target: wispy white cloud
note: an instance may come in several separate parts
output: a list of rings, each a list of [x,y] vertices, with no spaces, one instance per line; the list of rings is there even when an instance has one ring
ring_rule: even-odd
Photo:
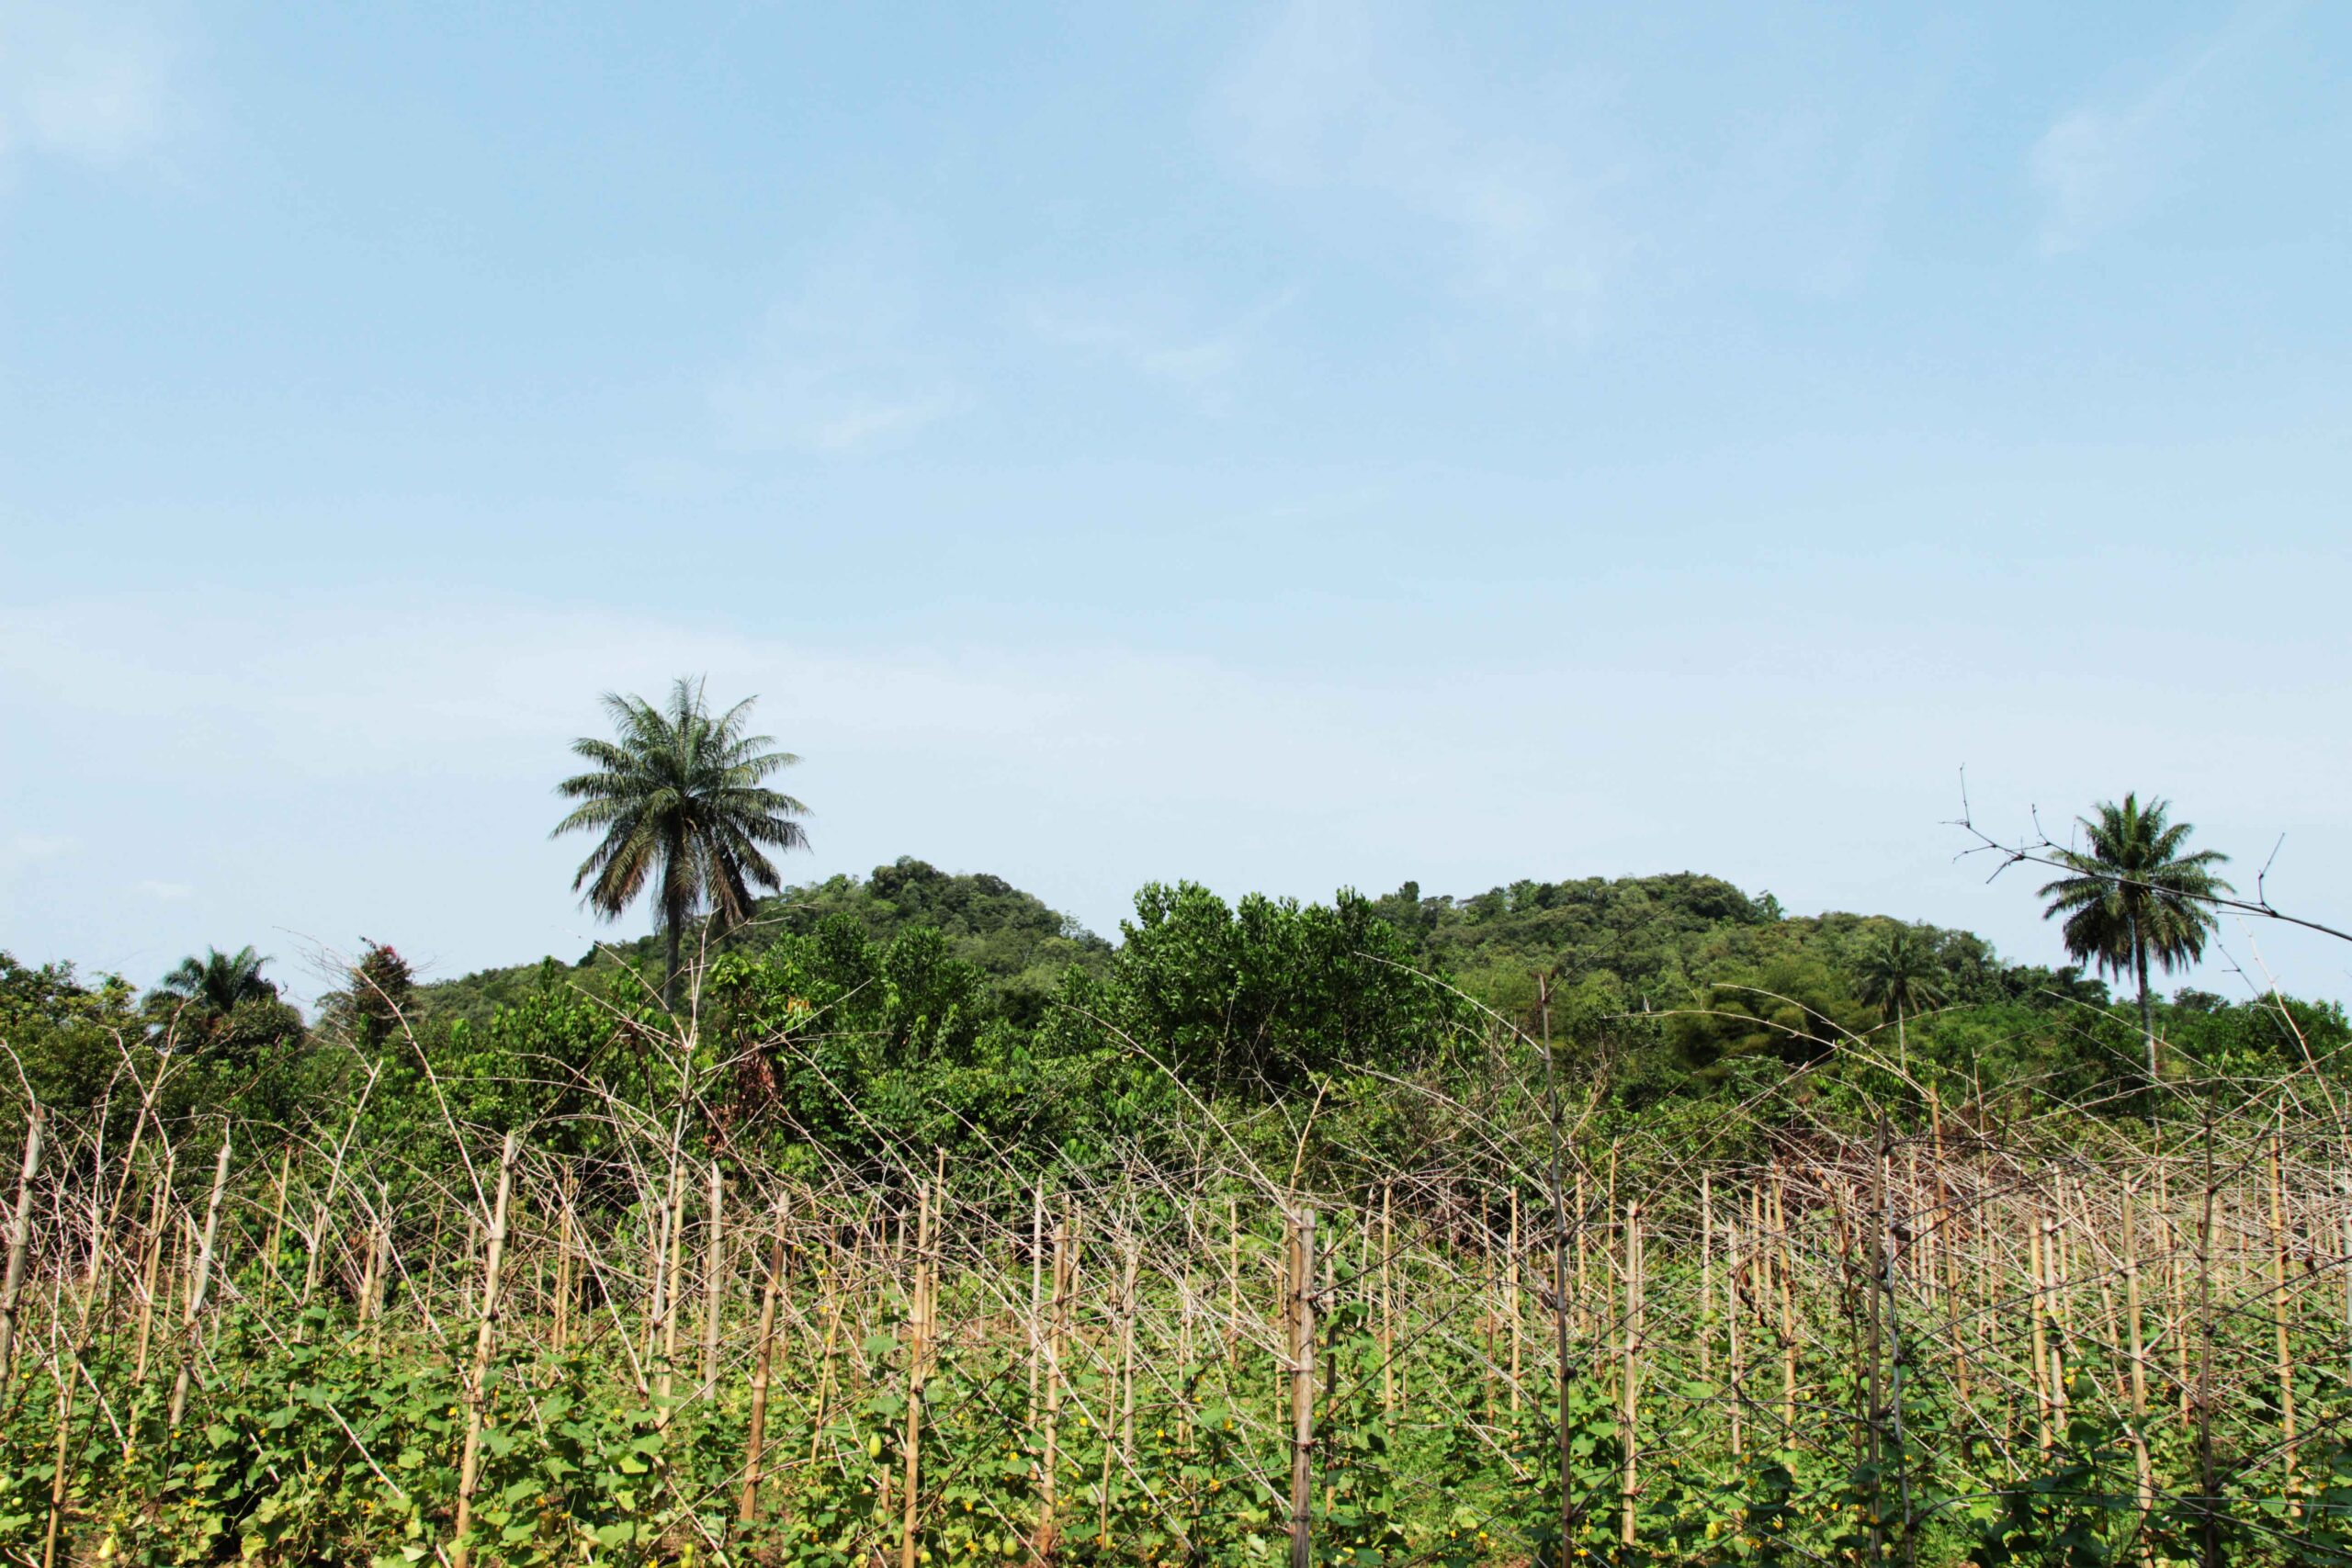
[[[1400,209],[1442,234],[1452,255],[1453,287],[1463,295],[1518,309],[1551,327],[1581,333],[1591,328],[1600,299],[1632,250],[1628,238],[1603,210],[1600,198],[1613,171],[1578,147],[1481,124],[1463,96],[1426,79],[1408,45],[1366,0],[1289,0],[1272,25],[1226,73],[1212,101],[1216,130],[1246,168],[1278,185],[1355,189]]]
[[[43,154],[101,166],[119,164],[149,153],[162,142],[167,124],[174,51],[164,31],[146,17],[100,3],[53,4],[51,0],[0,0],[0,158],[12,153]]]
[[[917,295],[909,272],[912,241],[901,224],[879,220],[836,244],[788,295],[769,309],[743,361],[718,379],[708,394],[723,446],[744,453],[790,450],[845,456],[896,444],[969,405],[968,397],[921,342]]]
[[[143,879],[134,884],[134,890],[141,896],[159,902],[183,902],[192,898],[194,890],[191,886],[184,883],[152,879]]]
[[[2042,207],[2037,243],[2046,256],[2082,250],[2102,234],[2130,223],[2160,204],[2200,150],[2202,128],[2217,104],[2245,88],[2270,37],[2301,6],[2293,0],[2263,0],[2241,5],[2219,30],[2190,41],[2152,74],[2141,73],[2134,86],[2070,107],[2050,125],[2028,154],[2027,174]]]
[[[1212,328],[1199,328],[1191,314],[1164,299],[1140,296],[1112,299],[1059,295],[1032,299],[1023,311],[1029,328],[1050,342],[1102,355],[1145,378],[1174,387],[1194,397],[1207,411],[1219,413],[1228,405],[1231,382],[1268,325],[1296,299],[1296,290],[1287,290]]]

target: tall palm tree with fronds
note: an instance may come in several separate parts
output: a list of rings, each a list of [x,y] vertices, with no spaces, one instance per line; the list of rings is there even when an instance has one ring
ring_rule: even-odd
[[[580,868],[572,886],[599,915],[615,919],[650,886],[658,930],[666,936],[665,1004],[674,1007],[682,931],[707,910],[720,931],[749,917],[755,887],[777,892],[782,877],[763,851],[805,849],[808,838],[795,818],[808,812],[801,801],[764,786],[767,776],[799,761],[795,755],[772,750],[773,737],[745,734],[752,698],[715,716],[707,710],[700,680],[676,680],[665,708],[639,697],[605,694],[601,701],[616,731],[613,739],[582,738],[571,749],[594,768],[557,785],[560,795],[582,802],[556,827],[554,835],[588,829],[604,835]]]
[[[2170,803],[2154,797],[2143,808],[2132,793],[2120,804],[2100,802],[2095,818],[2077,818],[2087,849],[2060,849],[2055,856],[2070,874],[2044,885],[2045,919],[2065,918],[2061,936],[2070,954],[2116,976],[2135,976],[2151,1082],[2157,1080],[2160,1065],[2153,1019],[2149,973],[2152,961],[2167,973],[2201,956],[2208,934],[2216,925],[2208,901],[2234,889],[2210,868],[2227,863],[2227,855],[2211,849],[2184,852],[2194,825],[2169,821]]]
[[[1906,1017],[1940,1005],[1946,998],[1947,964],[1931,938],[1915,927],[1899,923],[1867,944],[1856,958],[1860,998],[1879,1008],[1897,1024],[1899,1058],[1907,1072]]]
[[[263,977],[261,971],[271,960],[248,944],[233,953],[224,953],[216,948],[208,948],[204,957],[187,956],[164,976],[157,988],[160,993],[194,1005],[214,1017],[226,1017],[242,1001],[277,998],[277,985]]]

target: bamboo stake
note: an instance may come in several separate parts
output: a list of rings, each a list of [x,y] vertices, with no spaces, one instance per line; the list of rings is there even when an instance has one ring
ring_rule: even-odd
[[[1521,1407],[1522,1366],[1521,1341],[1521,1199],[1516,1185],[1510,1192],[1510,1213],[1507,1308],[1510,1359],[1508,1400],[1510,1412],[1515,1418]]]
[[[1043,1272],[1045,1265],[1045,1195],[1042,1182],[1034,1188],[1030,1249],[1031,1275],[1027,1325],[1031,1350],[1028,1368],[1028,1424],[1034,1427],[1037,1418],[1041,1373],[1044,1360],[1045,1335],[1043,1314]]]
[[[671,1169],[667,1230],[667,1258],[663,1281],[662,1331],[656,1429],[666,1427],[675,1413],[673,1402],[682,1305],[686,1176],[683,1162],[673,1160]]]
[[[741,1523],[749,1524],[755,1519],[762,1478],[776,1312],[787,1256],[783,1200],[779,1200],[776,1233],[771,1246],[755,1345],[743,1481],[738,1515]]]
[[[2153,1562],[2153,1545],[2146,1537],[2154,1505],[2154,1472],[2146,1432],[2147,1398],[2145,1350],[2143,1335],[2143,1316],[2134,1200],[2138,1182],[2127,1180],[2122,1190],[2120,1227],[2122,1233],[2124,1289],[2132,1417],[2130,1436],[2133,1450],[2141,1520],[2139,1530],[2143,1562]]]
[[[724,1188],[720,1164],[714,1158],[709,1168],[708,1210],[706,1249],[706,1282],[702,1348],[698,1395],[707,1398],[716,1390],[725,1287]]]
[[[933,1186],[927,1183],[918,1187],[916,1231],[908,1326],[908,1366],[904,1438],[904,1492],[899,1546],[899,1568],[916,1568],[922,1419],[927,1382],[929,1267],[933,1243],[932,1222]]]
[[[2067,1247],[2060,1222],[2053,1213],[2042,1216],[2042,1260],[2046,1274],[2047,1300],[2052,1303],[2047,1315],[2052,1331],[2050,1341],[2048,1380],[2054,1432],[2062,1436],[2069,1429],[2069,1412],[2072,1402],[2068,1371],[2075,1361],[2070,1315],[2061,1271]]]
[[[165,1245],[165,1222],[170,1193],[173,1156],[167,1149],[164,1164],[154,1183],[144,1245],[132,1379],[134,1385],[144,1388],[157,1293]]]
[[[371,1268],[372,1284],[368,1317],[371,1332],[371,1348],[378,1353],[381,1352],[385,1307],[389,1299],[394,1255],[391,1235],[390,1209],[388,1183],[379,1179],[371,1246],[374,1253]]]
[[[175,1433],[181,1426],[198,1345],[198,1334],[205,1305],[220,1211],[224,1198],[231,1156],[230,1136],[224,1130],[202,1231],[199,1252],[187,1299],[179,1360],[168,1410],[167,1428]]]
[[[290,1143],[281,1152],[281,1159],[276,1180],[272,1215],[264,1251],[266,1273],[262,1289],[262,1300],[266,1305],[280,1280],[280,1252],[292,1148]]]
[[[2296,1483],[2297,1418],[2293,1360],[2289,1332],[2287,1284],[2289,1257],[2284,1200],[2283,1107],[2280,1122],[2274,1126],[2269,1151],[2269,1228],[2277,1374],[2281,1424],[2282,1490],[2290,1501],[2290,1517],[2300,1517],[2301,1508],[2293,1503]]]
[[[1382,1194],[1380,1274],[1381,1314],[1382,1402],[1385,1419],[1393,1427],[1396,1406],[1396,1296],[1394,1274],[1394,1193],[1392,1182],[1383,1182]],[[2347,1314],[2352,1314],[2352,1305],[2347,1305]],[[2352,1295],[2347,1295],[2347,1303],[2352,1303]]]
[[[664,1186],[654,1198],[655,1209],[650,1228],[647,1284],[648,1310],[644,1325],[643,1361],[650,1365],[662,1352],[665,1323],[672,1310],[667,1294],[670,1272],[665,1266],[671,1248],[671,1233],[677,1224],[681,1196],[682,1171],[673,1157]]]
[[[1621,1542],[1629,1549],[1635,1541],[1638,1480],[1638,1422],[1644,1307],[1643,1295],[1643,1238],[1640,1203],[1629,1202],[1624,1212],[1624,1326],[1623,1330],[1622,1412],[1620,1433],[1622,1458],[1621,1495]]]
[[[50,1499],[44,1535],[42,1568],[57,1568],[59,1545],[69,1490],[68,1463],[75,1387],[69,1359],[61,1356],[58,1371],[58,1395]]]
[[[2340,1250],[2338,1266],[2344,1276],[2343,1287],[2346,1341],[2348,1351],[2352,1351],[2352,1211],[2339,1216],[2337,1243]]]
[[[1135,1460],[1136,1400],[1136,1326],[1138,1275],[1140,1261],[1140,1239],[1131,1233],[1125,1239],[1125,1255],[1122,1272],[1120,1328],[1121,1398],[1120,1451],[1123,1459],[1131,1465]]]
[[[825,1323],[819,1376],[812,1406],[810,1462],[814,1464],[821,1450],[828,1414],[828,1399],[834,1379],[843,1297],[838,1274],[840,1253],[834,1248],[833,1260],[824,1267],[823,1296]],[[828,1238],[829,1250],[834,1247],[831,1240]]]
[[[1770,1206],[1778,1256],[1776,1271],[1780,1300],[1783,1380],[1782,1427],[1784,1447],[1793,1448],[1796,1438],[1796,1408],[1798,1387],[1798,1337],[1792,1280],[1791,1240],[1786,1219],[1784,1179],[1776,1164]]]
[[[1313,1568],[1311,1523],[1312,1450],[1314,1432],[1315,1317],[1313,1289],[1316,1262],[1315,1212],[1310,1209],[1300,1212],[1292,1227],[1292,1298],[1290,1305],[1290,1357],[1292,1442],[1289,1568]]]
[[[501,1275],[507,1238],[508,1210],[519,1135],[509,1130],[503,1141],[495,1195],[485,1246],[480,1314],[470,1371],[465,1388],[468,1415],[452,1535],[450,1568],[468,1568],[472,1548],[470,1527],[474,1495],[479,1483],[481,1438],[488,1414],[487,1384],[502,1307]]]
[[[2031,1312],[2031,1346],[2038,1422],[2038,1450],[2046,1460],[2053,1447],[2053,1406],[2046,1309],[2041,1296],[2044,1287],[2044,1260],[2048,1226],[2045,1221],[2034,1224],[2029,1231],[2030,1288],[2028,1298]]]
[[[1062,1395],[1061,1355],[1067,1292],[1070,1271],[1071,1209],[1066,1205],[1064,1215],[1055,1228],[1053,1253],[1053,1289],[1045,1332],[1045,1432],[1040,1476],[1039,1517],[1034,1554],[1042,1562],[1050,1560],[1056,1544],[1057,1512],[1058,1427]]]
[[[1481,1360],[1482,1393],[1481,1408],[1486,1420],[1492,1422],[1496,1409],[1495,1387],[1497,1360],[1496,1317],[1494,1303],[1496,1269],[1493,1260],[1492,1231],[1487,1194],[1480,1194],[1478,1237],[1478,1286],[1479,1321],[1484,1341]]]
[[[1726,1323],[1731,1398],[1729,1402],[1730,1451],[1735,1461],[1743,1455],[1743,1416],[1747,1402],[1739,1303],[1736,1295],[1744,1254],[1739,1246],[1739,1234],[1736,1220],[1724,1227],[1725,1262],[1724,1306]]]
[[[1700,1373],[1702,1381],[1711,1375],[1713,1302],[1713,1254],[1714,1234],[1711,1173],[1702,1170],[1701,1179],[1702,1212],[1701,1218],[1701,1239],[1702,1259],[1699,1320],[1697,1324]]]
[[[40,1170],[45,1110],[36,1103],[28,1112],[19,1179],[8,1235],[5,1278],[0,1278],[0,1389],[5,1389],[13,1373],[19,1297],[28,1241],[30,1236],[33,1186]]]
[[[1229,1365],[1238,1359],[1240,1315],[1239,1303],[1240,1232],[1238,1217],[1238,1199],[1227,1198],[1228,1239],[1227,1269],[1227,1303],[1226,1335],[1227,1357]]]
[[[576,1177],[567,1170],[561,1188],[555,1272],[555,1283],[551,1335],[553,1349],[560,1358],[569,1348],[570,1317],[574,1292],[573,1266],[576,1190]]]
[[[1574,1238],[1576,1305],[1579,1333],[1589,1337],[1592,1331],[1592,1319],[1587,1299],[1588,1264],[1586,1231],[1587,1201],[1587,1179],[1583,1165],[1583,1149],[1579,1146],[1575,1189],[1577,1221]]]

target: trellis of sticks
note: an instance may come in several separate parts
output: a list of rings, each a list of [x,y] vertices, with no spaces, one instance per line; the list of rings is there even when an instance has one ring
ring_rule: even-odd
[[[842,1558],[912,1568],[935,1548],[976,1552],[967,1504],[1011,1555],[1204,1559],[1241,1508],[1286,1542],[1293,1568],[1363,1549],[1387,1562],[1544,1557],[1605,1541],[1656,1561],[1753,1527],[1728,1500],[1669,1499],[1675,1480],[1812,1461],[1810,1506],[1851,1512],[1858,1555],[1950,1554],[1953,1530],[2048,1479],[2095,1427],[2129,1469],[2067,1483],[2115,1555],[2311,1550],[2352,1402],[2352,1139],[2317,1078],[2183,1087],[2197,1111],[2158,1129],[2064,1105],[2011,1122],[1947,1113],[1933,1092],[1833,1125],[1786,1101],[1746,1108],[1721,1157],[1641,1129],[1478,1123],[1419,1160],[1309,1180],[1310,1113],[1291,1170],[1270,1174],[1205,1106],[1182,1154],[1056,1165],[876,1144],[856,1160],[805,1158],[787,1175],[686,1093],[657,1111],[603,1096],[591,1156],[552,1122],[497,1132],[444,1119],[445,1158],[368,1146],[356,1134],[372,1071],[342,1118],[308,1129],[164,1124],[150,1083],[124,1146],[27,1110],[0,1282],[0,1375],[18,1440],[43,1443],[51,1483],[38,1536],[7,1550],[45,1568],[88,1554],[89,1445],[131,1450],[143,1412],[160,1411],[167,1444],[270,1350],[312,1336],[449,1369],[463,1394],[452,1488],[425,1545],[451,1568],[481,1560],[485,1428],[544,1437],[533,1394],[587,1361],[604,1369],[601,1393],[731,1454],[725,1466],[662,1470],[641,1503],[650,1546],[752,1562],[792,1540],[817,1490],[868,1500],[823,1543]],[[1572,1449],[1577,1393],[1604,1414],[1606,1474]],[[1351,1503],[1349,1468],[1385,1468],[1382,1521]],[[397,1492],[386,1456],[353,1431],[353,1459]],[[1715,1508],[1694,1537],[1668,1516]],[[1340,1439],[1378,1432],[1373,1459]]]

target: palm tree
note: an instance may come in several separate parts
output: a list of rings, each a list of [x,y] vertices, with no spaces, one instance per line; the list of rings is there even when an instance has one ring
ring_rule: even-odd
[[[2058,850],[2056,858],[2070,873],[2039,890],[2050,901],[2044,919],[2066,918],[2061,934],[2069,954],[2119,978],[2127,973],[2135,976],[2151,1082],[2158,1078],[2158,1043],[2153,1026],[2149,970],[2151,960],[2167,973],[2201,956],[2207,935],[2217,924],[2205,903],[2234,889],[2209,869],[2229,859],[2217,850],[2182,852],[2194,826],[2168,821],[2169,802],[2154,798],[2144,807],[2129,793],[2121,806],[2103,801],[2096,807],[2097,819],[2077,818],[2089,850]]]
[[[601,700],[617,732],[614,739],[581,739],[571,750],[594,768],[559,784],[559,795],[583,802],[558,825],[552,836],[587,829],[604,834],[575,876],[574,890],[586,886],[585,903],[607,919],[617,918],[650,882],[657,927],[668,939],[663,1002],[674,1007],[682,928],[708,908],[720,930],[749,917],[754,886],[777,892],[782,879],[762,848],[806,849],[806,834],[792,818],[807,813],[802,802],[762,785],[766,776],[799,760],[772,750],[773,738],[744,734],[751,698],[713,717],[706,707],[701,681],[680,678],[664,709],[642,698],[606,694]]]
[[[208,948],[204,957],[188,956],[164,976],[158,987],[158,992],[195,1005],[214,1017],[226,1017],[242,1001],[277,998],[277,986],[262,977],[261,970],[270,960],[249,945],[226,955],[216,948]]]
[[[1862,948],[1856,964],[1860,998],[1881,1009],[1883,1016],[1891,1016],[1897,1024],[1899,1058],[1907,1073],[1906,1014],[1934,1008],[1945,1001],[1948,968],[1935,944],[1921,930],[1899,923]]]

